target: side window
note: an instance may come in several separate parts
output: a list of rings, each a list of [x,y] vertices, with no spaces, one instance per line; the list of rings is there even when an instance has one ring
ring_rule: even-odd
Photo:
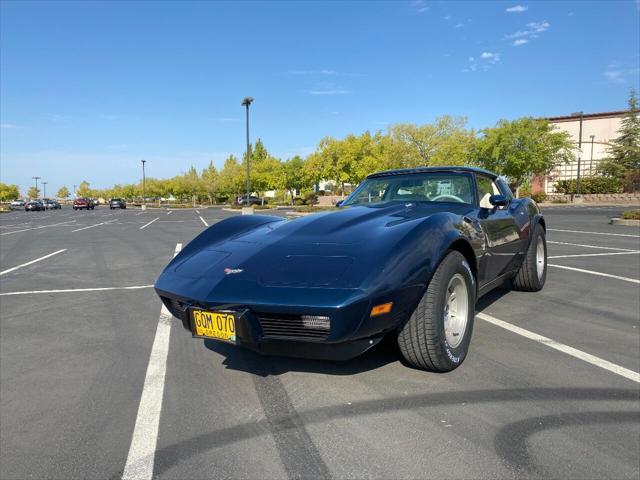
[[[485,208],[489,209],[493,208],[489,200],[492,195],[497,195],[501,194],[499,189],[493,180],[488,177],[477,175],[476,177],[477,181],[478,195],[479,205],[481,208]]]

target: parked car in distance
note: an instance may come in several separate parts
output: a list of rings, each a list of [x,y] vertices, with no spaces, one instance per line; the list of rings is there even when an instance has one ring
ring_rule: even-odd
[[[44,202],[44,205],[47,210],[50,210],[61,209],[61,205],[57,200],[49,199]]]
[[[254,205],[260,205],[263,203],[262,199],[256,196],[250,195],[247,200],[247,194],[237,197],[236,202],[236,204],[241,205],[249,206]]]
[[[88,209],[94,210],[95,206],[94,202],[90,199],[82,197],[75,199],[73,203],[73,210],[83,209],[90,210]]]
[[[26,203],[24,209],[25,207],[25,211],[42,211],[46,210],[44,205],[41,201],[37,200],[33,200]]]
[[[126,204],[125,200],[118,198],[112,198],[109,202],[109,208],[113,210],[114,208],[126,209]]]
[[[18,199],[11,202],[10,207],[13,210],[21,209],[25,207],[25,203],[27,203],[23,200]]]

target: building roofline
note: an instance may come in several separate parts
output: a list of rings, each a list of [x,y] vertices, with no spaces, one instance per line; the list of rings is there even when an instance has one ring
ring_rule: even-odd
[[[628,110],[622,110],[620,111],[601,112],[593,113],[584,113],[582,116],[583,120],[589,120],[611,118],[621,117],[628,113]],[[547,120],[553,123],[559,123],[572,121],[576,121],[580,119],[580,114],[572,114],[572,115],[553,117],[548,117]]]

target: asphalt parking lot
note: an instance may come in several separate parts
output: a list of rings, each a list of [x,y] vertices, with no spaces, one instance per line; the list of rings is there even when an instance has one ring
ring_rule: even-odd
[[[234,213],[218,209],[162,211],[118,210],[72,211],[67,207],[60,211],[7,213],[0,216],[0,479],[47,478],[207,478],[640,478],[640,229],[607,224],[622,208],[549,208],[544,211],[548,224],[549,270],[545,289],[537,294],[498,290],[480,301],[470,353],[462,367],[448,374],[434,374],[405,367],[392,343],[385,343],[360,358],[340,363],[265,357],[229,345],[192,339],[177,320],[167,322],[151,286],[174,252],[205,228]]]

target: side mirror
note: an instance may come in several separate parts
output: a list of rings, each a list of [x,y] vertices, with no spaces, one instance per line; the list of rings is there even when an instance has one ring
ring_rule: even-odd
[[[503,195],[492,195],[489,199],[490,204],[494,206],[495,207],[504,207],[508,205],[509,201],[507,197]]]
[[[341,201],[336,202],[335,206],[338,207],[340,207],[344,202],[344,200],[339,200]]]

